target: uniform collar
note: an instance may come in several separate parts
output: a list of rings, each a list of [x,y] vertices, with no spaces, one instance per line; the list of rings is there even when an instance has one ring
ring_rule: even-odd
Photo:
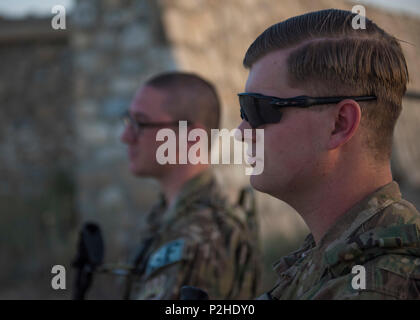
[[[397,182],[392,181],[372,193],[357,203],[338,219],[329,229],[316,246],[319,250],[323,251],[338,241],[343,241],[347,239],[366,222],[372,218],[377,213],[381,211],[386,207],[395,202],[401,200],[401,193]]]
[[[317,245],[314,240],[313,235],[309,234],[306,238],[301,248],[294,252],[282,258],[274,264],[273,268],[277,274],[281,274],[296,262],[310,254],[311,250],[315,257],[322,258],[325,252],[347,239],[365,223],[377,213],[381,211],[386,207],[395,202],[401,199],[401,195],[399,185],[394,181],[378,189],[353,206],[333,224]],[[322,259],[325,268],[327,264],[324,258]]]
[[[186,182],[182,187],[181,190],[175,198],[171,205],[167,206],[163,196],[163,202],[161,208],[163,212],[161,216],[161,224],[166,224],[167,222],[177,218],[179,215],[185,211],[184,209],[201,198],[211,196],[209,193],[213,184],[215,183],[213,174],[211,169],[207,169]]]
[[[181,190],[175,198],[171,205],[176,208],[181,204],[186,202],[185,201],[191,202],[195,198],[202,195],[203,191],[207,189],[213,181],[213,175],[210,169],[207,169],[186,182],[182,187]]]

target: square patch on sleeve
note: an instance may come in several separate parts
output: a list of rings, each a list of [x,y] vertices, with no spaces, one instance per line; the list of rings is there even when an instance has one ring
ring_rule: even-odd
[[[152,273],[158,269],[181,260],[183,256],[183,251],[185,243],[185,239],[178,239],[167,243],[162,246],[154,252],[152,254],[149,259],[146,270],[146,277]]]

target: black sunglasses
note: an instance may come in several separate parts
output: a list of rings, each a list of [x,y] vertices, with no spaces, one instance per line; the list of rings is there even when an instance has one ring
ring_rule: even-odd
[[[315,105],[334,104],[346,99],[351,99],[357,101],[365,101],[376,100],[377,96],[351,96],[329,97],[318,97],[300,96],[289,98],[281,98],[254,93],[238,93],[239,99],[241,115],[241,118],[245,120],[254,128],[256,128],[264,124],[278,123],[282,117],[282,113],[280,109],[283,107],[292,107],[307,108]]]

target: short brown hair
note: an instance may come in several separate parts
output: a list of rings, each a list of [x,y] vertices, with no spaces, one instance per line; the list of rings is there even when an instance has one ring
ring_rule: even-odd
[[[215,88],[210,82],[195,74],[176,71],[159,74],[155,76],[147,81],[145,85],[163,90],[168,93],[168,100],[163,107],[174,120],[188,120],[192,122],[199,123],[205,127],[208,134],[210,137],[210,129],[219,129],[220,117],[220,102]]]
[[[366,144],[377,160],[389,160],[391,154],[393,130],[402,108],[402,98],[405,92],[409,76],[405,59],[400,45],[397,39],[387,33],[366,17],[366,29],[353,29],[352,21],[356,14],[345,10],[328,9],[297,16],[276,24],[265,30],[251,45],[247,51],[243,62],[245,67],[251,68],[254,63],[267,54],[276,50],[293,48],[287,60],[288,66],[288,81],[290,86],[297,87],[304,85],[310,93],[326,96],[349,95],[376,95],[377,101],[359,103],[362,111],[362,117],[361,126],[367,129]]]

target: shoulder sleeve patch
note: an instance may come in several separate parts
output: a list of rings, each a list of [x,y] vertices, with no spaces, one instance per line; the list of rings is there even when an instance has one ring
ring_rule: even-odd
[[[185,239],[178,239],[169,242],[165,244],[151,254],[146,269],[146,275],[150,275],[152,273],[156,270],[170,264],[177,262],[181,260],[183,256],[185,244]]]

